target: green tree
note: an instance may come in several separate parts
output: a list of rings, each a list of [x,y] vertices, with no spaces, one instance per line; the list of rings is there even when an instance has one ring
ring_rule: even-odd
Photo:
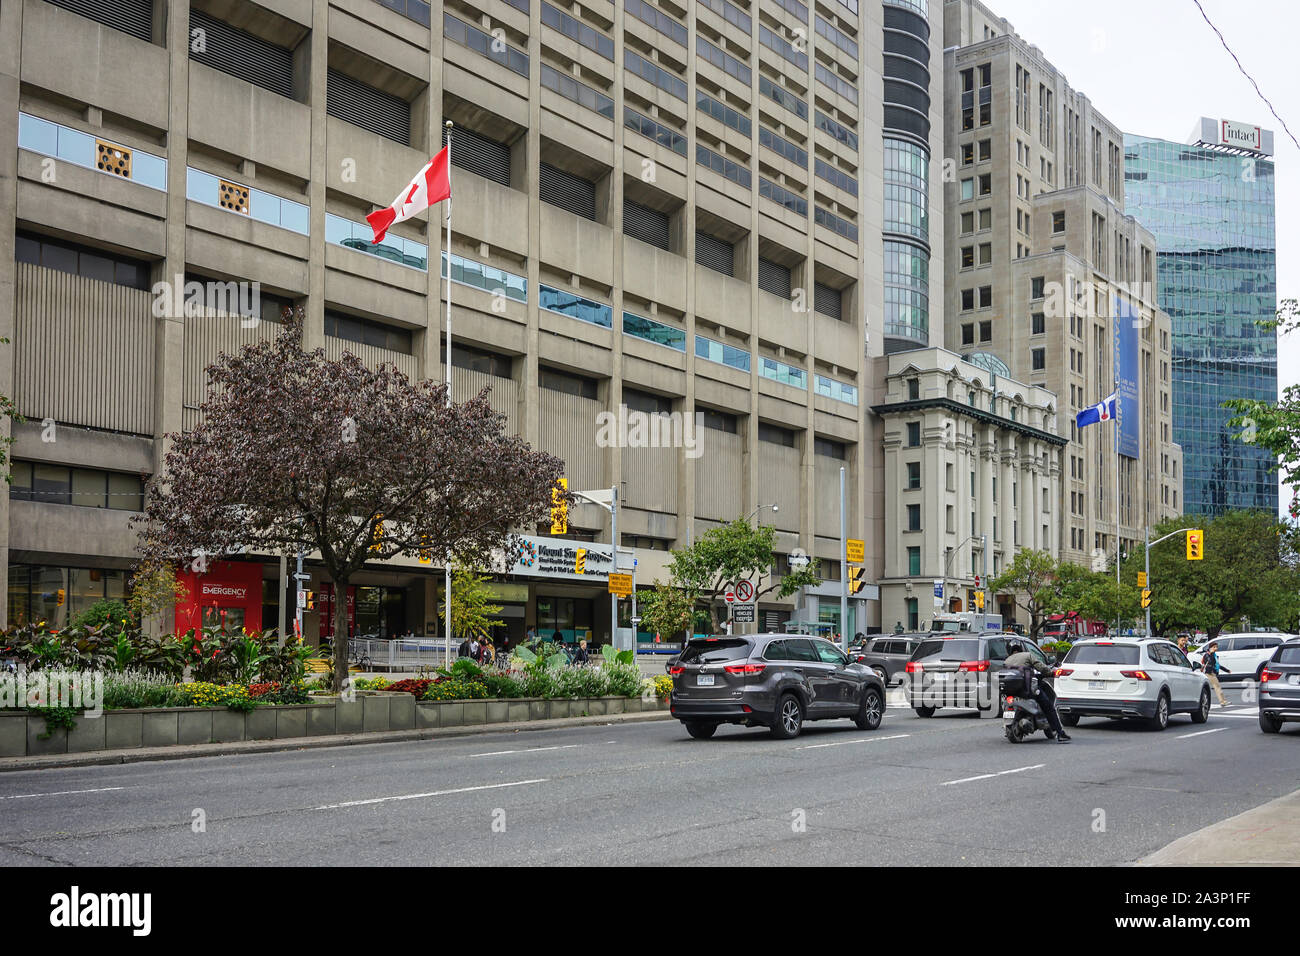
[[[1255,626],[1286,628],[1292,625],[1300,608],[1300,555],[1297,551],[1297,530],[1264,511],[1236,510],[1212,517],[1181,516],[1152,529],[1152,539],[1179,529],[1197,527],[1205,529],[1203,560],[1187,561],[1183,535],[1151,548],[1152,627],[1154,632],[1164,634],[1180,629],[1204,631],[1212,638],[1245,617]],[[1135,576],[1142,562],[1132,561],[1125,577]]]
[[[696,601],[686,590],[656,581],[652,589],[639,595],[639,614],[641,618],[641,629],[658,634],[665,640],[670,640],[680,634],[689,637],[702,622],[706,627],[709,623],[708,615],[698,608]]]
[[[756,601],[769,594],[784,598],[796,592],[800,587],[817,584],[818,559],[812,559],[807,567],[778,578],[773,574],[775,530],[772,526],[752,527],[746,519],[741,518],[709,530],[689,547],[674,550],[668,567],[672,584],[682,589],[694,604],[702,601],[708,613],[711,631],[718,632],[725,609],[724,592],[728,585],[740,580],[749,580],[755,583]]]
[[[1030,617],[1029,636],[1036,641],[1049,615],[1068,610],[1064,597],[1066,587],[1076,581],[1083,570],[1068,562],[1059,562],[1047,550],[1023,549],[1017,552],[1012,562],[1002,573],[988,584],[991,593],[1011,593],[1017,606],[1026,611]]]
[[[487,587],[488,577],[470,568],[455,568],[452,574],[452,603],[451,622],[453,634],[462,638],[476,638],[483,640],[490,636],[491,628],[501,623],[500,613],[503,609],[501,605],[493,603],[491,589]],[[439,602],[439,619],[445,621],[445,598]]]

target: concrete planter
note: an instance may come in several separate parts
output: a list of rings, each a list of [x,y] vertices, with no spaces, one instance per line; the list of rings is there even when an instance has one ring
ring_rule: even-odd
[[[73,731],[55,727],[49,738],[41,739],[46,730],[45,716],[21,711],[0,713],[0,758],[134,749],[204,743],[267,740],[375,732],[429,729],[588,716],[605,716],[667,709],[664,701],[615,697],[567,699],[529,698],[457,701],[418,701],[408,693],[371,692],[351,701],[321,696],[307,704],[263,706],[244,713],[223,708],[158,708],[106,711],[98,717],[78,716]]]

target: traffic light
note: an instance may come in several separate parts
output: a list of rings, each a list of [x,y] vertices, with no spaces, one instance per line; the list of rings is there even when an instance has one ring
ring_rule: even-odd
[[[575,574],[581,575],[585,574],[585,561],[586,549],[577,549],[575,553]]]
[[[567,478],[559,478],[552,490],[551,525],[551,534],[557,535],[567,533],[567,513],[568,505],[563,496],[568,487]]]
[[[1186,546],[1186,559],[1190,561],[1193,560],[1202,560],[1204,556],[1204,531],[1201,529],[1189,529],[1187,533]]]
[[[977,609],[983,610],[985,603],[985,594],[983,590],[975,590],[975,601]]]
[[[860,567],[851,567],[849,570],[849,595],[856,595],[865,586],[864,573],[864,569]]]
[[[1151,604],[1151,590],[1148,588],[1143,588],[1141,598],[1141,608],[1149,608]]]
[[[377,514],[373,530],[371,542],[369,549],[372,552],[380,551],[382,547],[383,527],[382,514]]]
[[[314,605],[315,595],[313,590],[307,590],[306,595],[306,610],[314,610]]]

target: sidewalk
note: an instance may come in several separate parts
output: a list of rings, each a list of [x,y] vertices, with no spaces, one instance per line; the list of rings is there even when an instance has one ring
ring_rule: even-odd
[[[94,751],[85,753],[0,758],[0,772],[120,764],[217,756],[227,756],[363,744],[415,741],[496,733],[514,733],[597,725],[605,725],[673,719],[668,711],[497,723],[417,730],[376,732],[267,740]]]
[[[1300,866],[1300,791],[1293,793],[1183,837],[1137,862],[1136,866]]]

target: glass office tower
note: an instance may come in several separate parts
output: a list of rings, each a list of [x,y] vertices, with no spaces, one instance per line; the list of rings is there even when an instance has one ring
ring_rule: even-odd
[[[1238,508],[1260,508],[1277,513],[1278,481],[1268,454],[1239,440],[1240,429],[1226,425],[1233,414],[1221,404],[1231,398],[1277,399],[1277,334],[1255,324],[1276,315],[1274,164],[1262,150],[1221,145],[1234,124],[1201,121],[1205,134],[1190,145],[1131,135],[1125,137],[1125,208],[1157,237],[1157,302],[1172,317],[1173,440],[1182,446],[1184,511],[1189,514],[1215,514]],[[1272,133],[1259,135],[1259,144],[1271,150]],[[1209,132],[1220,127],[1224,137]]]

